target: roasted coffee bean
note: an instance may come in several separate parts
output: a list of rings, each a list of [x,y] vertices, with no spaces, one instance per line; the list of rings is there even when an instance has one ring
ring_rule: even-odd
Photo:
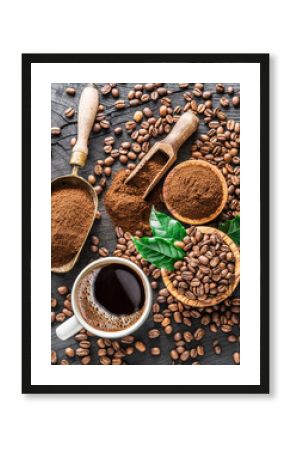
[[[163,105],[160,107],[160,108],[159,112],[161,117],[165,117],[167,113],[167,106]]]
[[[204,356],[205,354],[205,349],[203,345],[198,345],[197,348],[197,352],[198,356]]]
[[[76,355],[80,357],[86,356],[89,355],[89,349],[77,348],[75,352]]]
[[[224,91],[224,85],[220,83],[218,84],[216,84],[216,92],[219,93],[223,93]]]
[[[109,254],[109,252],[107,248],[103,247],[102,246],[99,250],[99,255],[102,257],[107,257]]]
[[[95,185],[96,181],[96,177],[93,175],[89,175],[88,177],[88,181],[91,185]]]
[[[221,330],[225,333],[230,333],[232,330],[232,326],[225,324],[224,323],[221,327]]]
[[[66,317],[64,313],[62,312],[57,314],[56,313],[55,320],[58,322],[62,322],[64,321]]]
[[[199,328],[194,332],[194,336],[193,334],[195,340],[198,341],[202,339],[205,335],[205,330],[203,328]]]
[[[160,335],[160,331],[157,329],[152,329],[148,331],[148,336],[150,339],[154,339],[159,337]]]
[[[240,97],[238,96],[234,96],[232,99],[232,103],[234,107],[238,107],[240,104]]]
[[[173,317],[175,322],[177,323],[181,323],[182,321],[182,317],[180,313],[181,312],[174,312]]]
[[[60,365],[70,365],[70,362],[68,360],[64,359],[63,358],[60,362]]]
[[[153,116],[153,114],[152,110],[148,107],[147,107],[143,109],[143,113],[146,118],[149,118]]]
[[[222,353],[222,349],[220,345],[215,345],[214,347],[214,351],[216,355],[220,355]]]
[[[123,134],[122,133],[123,131],[121,127],[117,127],[114,129],[114,133],[117,135]]]
[[[89,349],[91,346],[91,345],[90,341],[86,340],[84,340],[80,342],[79,345],[81,348]]]
[[[234,352],[236,353],[233,353],[232,357],[235,364],[240,364],[240,353],[238,352]]]
[[[87,339],[87,335],[83,333],[80,333],[74,336],[74,337],[77,342],[79,342]]]
[[[64,115],[68,118],[69,118],[73,117],[75,113],[75,109],[72,107],[67,108],[64,112]]]
[[[173,327],[171,325],[167,325],[164,329],[165,334],[169,335],[170,334],[173,332]]]
[[[177,351],[174,349],[170,351],[170,357],[173,358],[171,359],[175,361],[179,359],[179,355]]]
[[[135,347],[138,351],[143,353],[144,352],[146,351],[146,347],[144,343],[140,341],[136,341],[135,346]]]
[[[73,147],[75,146],[77,139],[76,141],[76,137],[72,137],[70,141],[70,146]]]
[[[109,84],[105,84],[105,85],[101,87],[101,93],[104,95],[106,95],[110,93],[112,89],[112,86]]]
[[[154,314],[153,317],[153,321],[156,323],[160,323],[162,322],[164,318],[162,314]]]
[[[161,323],[162,327],[165,327],[171,323],[170,319],[168,318],[164,318]]]
[[[122,363],[122,359],[120,358],[113,358],[112,361],[112,365],[121,365]]]
[[[81,364],[83,365],[87,365],[91,363],[91,357],[89,356],[85,356],[81,358]]]
[[[139,99],[135,98],[133,98],[133,99],[129,101],[130,106],[132,106],[132,107],[140,105],[140,103]]]
[[[95,123],[93,127],[93,132],[96,133],[100,132],[101,128],[100,124],[99,123]]]
[[[161,351],[159,347],[154,347],[149,351],[151,351],[151,355],[155,356],[159,356],[161,353]]]
[[[74,349],[70,347],[67,347],[65,350],[66,357],[67,356],[71,358],[74,357],[75,353]]]
[[[116,110],[117,109],[124,109],[126,105],[124,100],[120,100],[122,99],[118,100],[115,103]]]
[[[190,331],[186,331],[185,333],[184,331],[183,337],[185,341],[189,343],[193,340],[193,336],[191,332]]]
[[[142,121],[143,117],[143,112],[141,111],[136,111],[134,114],[134,121],[138,123]]]
[[[55,312],[51,312],[51,323],[53,323],[55,321],[56,317],[56,313]]]
[[[184,362],[185,362],[189,359],[190,355],[190,352],[187,350],[185,350],[180,356],[180,360]]]
[[[104,163],[106,166],[110,166],[114,164],[115,160],[112,156],[107,157],[104,161]]]
[[[112,172],[112,171],[111,167],[105,167],[104,169],[104,173],[107,177],[111,176]]]
[[[99,185],[98,184],[95,188],[95,191],[97,195],[99,195],[103,192],[103,188]]]
[[[65,91],[66,93],[67,94],[71,96],[74,96],[76,92],[76,89],[72,87],[68,87],[68,89],[67,87]]]
[[[66,317],[71,317],[73,315],[72,311],[66,308],[63,308],[62,313],[65,314]]]
[[[196,348],[192,348],[190,351],[190,357],[193,359],[197,357],[198,355],[197,349]]]
[[[119,89],[116,87],[114,87],[111,92],[111,93],[114,98],[118,98],[120,94]]]
[[[52,350],[51,351],[51,364],[56,364],[57,362],[57,355],[56,351]]]
[[[111,364],[111,360],[110,358],[106,356],[102,356],[100,359],[100,364],[103,365],[109,365]]]
[[[221,97],[220,102],[221,106],[226,107],[230,106],[229,105],[229,100],[225,97]]]
[[[61,133],[61,128],[57,127],[52,127],[51,130],[51,135],[54,136],[59,136]]]

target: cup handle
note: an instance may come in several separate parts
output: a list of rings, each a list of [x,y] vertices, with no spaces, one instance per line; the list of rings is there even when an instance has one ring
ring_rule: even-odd
[[[56,329],[56,334],[58,338],[62,340],[66,340],[75,334],[76,334],[81,330],[82,326],[75,316],[73,316],[67,320],[59,326]]]

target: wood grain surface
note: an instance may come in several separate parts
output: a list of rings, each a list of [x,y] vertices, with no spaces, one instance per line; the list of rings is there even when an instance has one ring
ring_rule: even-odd
[[[69,163],[70,155],[70,139],[76,135],[77,129],[77,113],[71,118],[67,118],[63,113],[70,105],[77,109],[81,91],[87,84],[63,84],[59,83],[51,85],[51,126],[56,126],[62,129],[61,136],[52,137],[51,148],[51,178],[69,174],[71,170]],[[89,146],[89,153],[86,167],[80,170],[80,175],[86,178],[93,173],[93,168],[98,159],[104,159],[103,144],[104,137],[112,134],[112,129],[118,126],[124,127],[125,122],[132,119],[134,113],[139,107],[127,107],[123,110],[116,110],[114,106],[115,99],[110,95],[106,96],[100,95],[100,103],[106,105],[105,114],[110,121],[111,128],[91,135]],[[151,315],[143,327],[135,333],[136,338],[144,342],[147,347],[146,353],[136,352],[125,361],[129,364],[173,364],[168,352],[175,347],[172,335],[168,336],[161,331],[161,337],[149,341],[147,334],[150,328],[161,328],[152,322],[152,316]],[[239,351],[239,343],[228,343],[225,334],[220,331],[213,334],[207,328],[207,332],[201,343],[205,346],[206,354],[199,360],[201,364],[210,365],[233,364],[232,353]],[[99,257],[90,251],[90,241],[88,240],[85,245],[78,262],[71,272],[59,275],[51,274],[51,297],[58,299],[57,313],[62,310],[64,298],[57,293],[57,286],[66,285],[70,290],[78,273],[90,262]],[[95,221],[91,234],[97,235],[100,239],[100,245],[108,248],[111,255],[115,248],[116,240],[113,226],[104,208],[102,194],[99,199],[102,217],[100,221]],[[63,342],[56,337],[55,332],[58,322],[53,322],[51,329],[51,348],[57,352],[58,360],[67,359],[64,353],[64,349],[69,346],[77,349],[77,344],[73,338]],[[198,134],[206,133],[208,129],[201,119],[198,131],[184,144],[179,152],[177,163],[188,159],[191,154],[191,147]],[[169,94],[174,105],[184,105],[185,101],[183,97],[184,90],[180,89],[177,84],[165,84],[173,93]],[[199,319],[192,319],[192,325],[190,329],[184,325],[174,324],[174,332],[179,331],[183,332],[189,330],[193,332],[200,327]],[[118,84],[121,99],[127,100],[127,94],[134,84]],[[91,350],[92,364],[99,364],[96,354],[97,349],[96,338],[90,338],[92,345]],[[230,106],[227,110],[228,118],[239,121],[239,110]],[[215,92],[215,83],[205,85],[205,89],[213,92],[213,105],[217,106],[219,97]],[[212,344],[213,339],[218,339],[222,348],[222,353],[218,356],[213,353]],[[158,111],[161,103],[150,101],[142,107],[148,106],[154,111]],[[161,356],[151,356],[149,349],[158,345],[161,349]],[[77,91],[73,98],[65,93],[65,88],[71,86],[75,87]],[[123,134],[116,138],[116,146],[129,138],[124,129]],[[76,357],[70,359],[71,364],[80,364],[80,359]],[[119,170],[121,166],[118,161],[113,167],[113,172]],[[231,83],[236,92],[240,85]],[[233,333],[237,335],[239,331],[234,326]],[[238,289],[233,295],[239,297]],[[191,364],[192,360],[188,360],[185,364]],[[192,90],[193,82],[188,89]],[[197,346],[194,342],[189,346]],[[161,280],[159,287],[163,287]],[[155,141],[151,140],[152,146]]]

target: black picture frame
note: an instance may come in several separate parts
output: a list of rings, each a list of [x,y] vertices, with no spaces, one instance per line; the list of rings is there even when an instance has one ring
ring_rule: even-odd
[[[210,394],[214,393],[225,394],[265,394],[269,393],[269,62],[270,58],[269,54],[22,54],[22,138],[23,156],[22,163],[22,393],[45,394],[43,393],[110,394]],[[260,289],[260,385],[176,385],[170,386],[152,385],[134,385],[130,386],[120,385],[31,385],[31,378],[31,64],[36,63],[110,63],[108,62],[121,63],[207,63],[260,63],[260,151],[260,182],[260,215],[261,219],[260,232],[260,249],[261,266]]]

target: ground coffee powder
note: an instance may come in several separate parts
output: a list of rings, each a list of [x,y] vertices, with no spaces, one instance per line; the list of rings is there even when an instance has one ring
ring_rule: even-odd
[[[159,152],[150,160],[146,164],[142,170],[127,184],[124,183],[127,177],[126,170],[120,170],[115,176],[105,198],[105,206],[115,225],[121,226],[126,231],[134,233],[138,230],[145,232],[149,230],[149,217],[152,205],[159,206],[161,202],[160,196],[161,194],[161,186],[156,187],[144,201],[142,197],[148,186],[167,161],[167,157]]]
[[[76,187],[65,186],[53,191],[51,197],[51,267],[59,267],[67,263],[73,259],[79,250],[91,224],[94,216],[94,203],[92,198],[86,190]]]
[[[182,216],[193,220],[196,219],[201,219],[209,216],[216,211],[222,202],[223,192],[221,181],[213,171],[201,166],[186,166],[178,168],[171,179],[166,198],[166,201],[168,205]]]

